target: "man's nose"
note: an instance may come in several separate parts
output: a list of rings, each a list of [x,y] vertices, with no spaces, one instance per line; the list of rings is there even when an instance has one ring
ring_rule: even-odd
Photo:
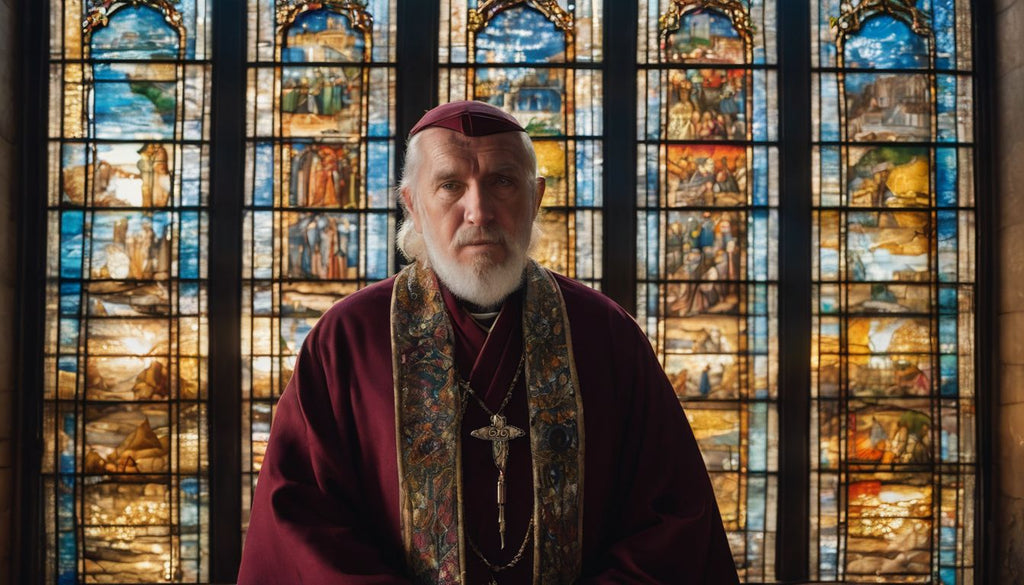
[[[466,222],[472,225],[487,225],[492,221],[494,216],[493,203],[486,190],[479,183],[474,181],[469,184],[463,196],[464,212],[464,218]]]

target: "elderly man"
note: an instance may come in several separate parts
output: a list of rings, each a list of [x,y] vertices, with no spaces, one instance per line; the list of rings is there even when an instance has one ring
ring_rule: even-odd
[[[411,131],[400,193],[407,215],[398,243],[413,263],[395,277],[352,294],[328,311],[309,335],[298,358],[292,380],[280,400],[253,504],[238,583],[393,584],[734,583],[737,577],[706,470],[683,412],[643,333],[622,309],[591,289],[541,268],[527,256],[544,188],[530,139],[514,118],[487,104],[459,101],[430,110]]]

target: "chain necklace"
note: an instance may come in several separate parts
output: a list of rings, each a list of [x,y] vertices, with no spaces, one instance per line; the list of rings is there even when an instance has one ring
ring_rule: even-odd
[[[508,441],[526,435],[522,429],[508,424],[506,418],[502,413],[509,402],[520,375],[523,370],[525,355],[525,350],[519,360],[514,377],[497,412],[491,411],[484,402],[475,392],[467,382],[460,380],[460,384],[465,390],[464,395],[472,395],[477,401],[483,410],[490,415],[491,425],[471,431],[471,436],[483,440],[490,441],[492,445],[492,456],[498,472],[497,487],[498,524],[501,549],[505,549],[505,474],[508,456]],[[465,397],[462,408],[465,409]]]
[[[512,381],[507,389],[505,397],[496,412],[492,411],[474,390],[466,380],[459,379],[459,385],[464,389],[463,400],[463,411],[465,408],[465,402],[468,396],[472,396],[483,410],[490,416],[500,415],[510,401],[514,389],[518,381],[523,368],[525,357],[525,351],[521,356],[519,361]]]
[[[472,551],[481,561],[492,574],[489,585],[497,585],[496,577],[498,573],[516,566],[522,559],[532,535],[534,526],[534,515],[532,514],[523,540],[517,552],[510,561],[501,565],[496,565],[485,557],[471,537],[467,536],[467,541]]]

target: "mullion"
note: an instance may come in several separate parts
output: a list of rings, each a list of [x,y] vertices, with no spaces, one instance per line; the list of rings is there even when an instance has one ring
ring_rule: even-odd
[[[222,0],[213,4],[213,61],[217,64],[212,73],[212,117],[211,142],[218,146],[211,157],[208,225],[218,227],[209,231],[207,324],[208,334],[207,371],[208,379],[207,406],[209,509],[218,511],[209,517],[209,578],[211,582],[235,582],[241,555],[239,528],[241,524],[241,375],[240,366],[242,273],[241,268],[244,211],[245,109],[233,105],[246,103],[247,71],[245,65],[247,19],[237,16],[247,12],[246,0]]]
[[[779,429],[778,516],[776,555],[776,579],[802,582],[809,577],[809,502],[811,465],[808,441],[810,416],[810,352],[812,319],[811,276],[811,255],[812,184],[809,152],[811,143],[811,75],[809,47],[811,43],[810,12],[815,4],[807,0],[779,3],[777,10],[779,65],[777,82],[779,111],[779,194],[786,193],[778,202],[779,258],[778,337],[786,342],[779,345],[778,394]]]

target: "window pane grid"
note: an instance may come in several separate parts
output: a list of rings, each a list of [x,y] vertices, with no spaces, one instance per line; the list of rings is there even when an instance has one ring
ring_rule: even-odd
[[[395,199],[388,183],[394,174],[395,100],[395,3],[389,0],[362,2],[282,2],[250,0],[246,167],[249,180],[245,186],[242,319],[243,390],[242,466],[243,537],[248,523],[249,505],[266,446],[276,401],[289,381],[297,352],[314,323],[334,302],[368,284],[388,277],[394,270]]]
[[[206,342],[206,253],[209,108],[208,7],[204,2],[144,2],[105,10],[73,1],[51,3],[51,83],[47,267],[47,341],[45,355],[43,484],[47,543],[45,582],[197,582],[207,578],[209,548],[204,536],[207,524]]]
[[[776,505],[778,494],[777,323],[778,291],[777,230],[778,218],[777,69],[775,64],[774,3],[661,1],[641,2],[638,50],[637,176],[641,178],[637,196],[637,317],[647,332],[686,411],[707,463],[741,579],[757,582],[774,580]]]
[[[973,563],[974,408],[973,357],[974,207],[971,164],[973,138],[970,60],[954,41],[954,23],[969,19],[965,1],[939,0],[920,8],[897,2],[822,3],[813,17],[817,32],[814,53],[814,224],[812,398],[812,489],[816,511],[812,519],[812,576],[825,580],[887,582],[971,582]]]

